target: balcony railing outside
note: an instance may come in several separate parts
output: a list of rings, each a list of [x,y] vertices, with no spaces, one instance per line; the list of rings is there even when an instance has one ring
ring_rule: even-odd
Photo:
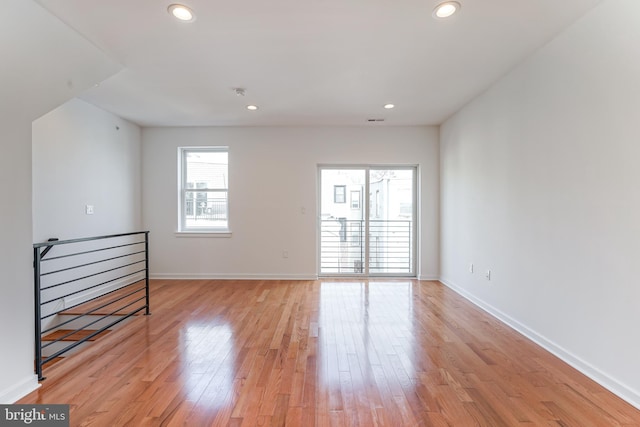
[[[195,199],[187,199],[185,208],[186,219],[196,221],[200,220],[207,221],[227,220],[227,198],[200,198],[196,197]]]
[[[185,204],[184,221],[185,227],[226,227],[228,223],[227,221],[228,215],[228,204],[226,198],[199,197],[197,194],[196,197],[187,199]]]
[[[365,220],[349,220],[340,218],[336,219],[321,220],[321,249],[320,270],[321,274],[366,274],[365,225]],[[368,241],[369,245],[368,274],[373,275],[381,275],[390,274],[409,275],[413,274],[413,233],[411,220],[370,220]]]

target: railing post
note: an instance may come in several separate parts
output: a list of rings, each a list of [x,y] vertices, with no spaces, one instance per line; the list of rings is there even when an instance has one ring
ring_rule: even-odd
[[[41,256],[39,247],[34,248],[34,261],[33,265],[34,269],[34,327],[35,335],[34,333],[35,343],[35,364],[36,372],[39,382],[45,379],[42,374],[42,352],[41,329],[41,293],[40,286],[41,288],[40,275],[40,264]]]
[[[149,281],[149,231],[145,231],[145,277],[146,299],[146,308],[145,315],[150,315],[150,299],[149,294],[150,296]]]

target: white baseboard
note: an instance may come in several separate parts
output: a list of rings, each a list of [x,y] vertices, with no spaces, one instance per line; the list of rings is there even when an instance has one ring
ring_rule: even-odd
[[[418,280],[423,281],[440,281],[440,277],[436,275],[419,275],[417,278]]]
[[[150,275],[150,279],[185,280],[270,280],[319,280],[319,275],[296,274],[292,275],[272,274],[207,274],[169,273],[167,274],[154,274]],[[416,278],[423,281],[439,281],[440,277],[436,275],[422,275]],[[359,278],[354,276],[354,280]]]
[[[459,287],[448,280],[441,278],[438,280],[452,290],[473,304],[531,340],[602,386],[640,410],[640,392],[613,378],[594,366],[568,351],[561,346],[526,326],[510,316]]]
[[[5,390],[0,391],[0,404],[12,404],[14,403],[28,394],[40,387],[37,375],[32,375],[27,378],[21,382]]]
[[[315,275],[294,274],[290,275],[274,274],[179,274],[181,273],[172,274],[154,274],[149,277],[152,279],[197,280],[317,280],[319,276]]]

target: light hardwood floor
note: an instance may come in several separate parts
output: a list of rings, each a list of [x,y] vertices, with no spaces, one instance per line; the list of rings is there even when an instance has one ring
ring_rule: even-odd
[[[234,281],[153,281],[151,285],[151,316],[138,316],[129,323],[92,344],[89,348],[45,369],[44,385],[18,403],[71,403],[71,425],[114,426],[228,426],[464,426],[640,426],[640,412],[503,324],[490,317],[439,283],[412,280]]]

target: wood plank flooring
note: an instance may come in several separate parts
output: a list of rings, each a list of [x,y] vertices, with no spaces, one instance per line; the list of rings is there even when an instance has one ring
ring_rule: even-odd
[[[71,426],[452,426],[640,426],[640,412],[500,322],[493,319],[439,283],[411,280],[341,281],[174,281],[156,280],[151,282],[151,316],[141,316],[53,366],[46,367],[44,385],[18,403],[71,403]]]

